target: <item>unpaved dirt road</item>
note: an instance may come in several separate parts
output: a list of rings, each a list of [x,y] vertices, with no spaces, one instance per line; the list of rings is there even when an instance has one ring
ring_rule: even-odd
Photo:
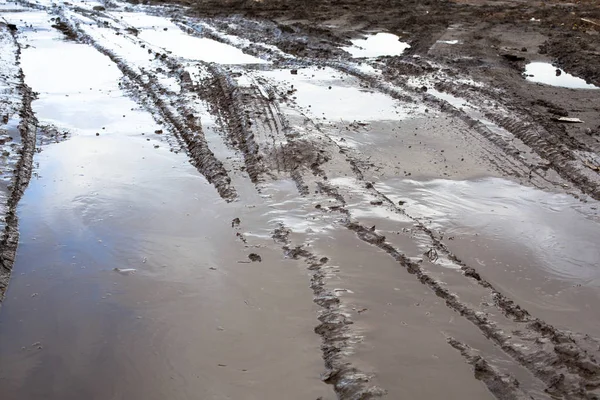
[[[390,2],[389,8],[350,1],[322,6],[306,2],[300,10],[284,2],[196,2],[187,6],[40,0],[0,3],[0,194],[2,222],[0,244],[0,391],[2,399],[432,399],[600,399],[600,214],[600,91],[597,3],[467,2]]]

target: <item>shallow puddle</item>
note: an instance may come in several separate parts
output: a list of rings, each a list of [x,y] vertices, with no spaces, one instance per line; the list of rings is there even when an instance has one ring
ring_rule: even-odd
[[[365,38],[352,40],[353,46],[341,48],[356,58],[364,58],[384,56],[394,56],[401,55],[410,45],[401,41],[399,37],[393,34],[381,32],[373,35],[369,35]]]
[[[554,86],[576,89],[600,89],[596,86],[589,84],[584,80],[567,73],[563,70],[555,67],[549,63],[537,62],[526,65],[524,75],[528,81]]]
[[[423,110],[423,106],[404,104],[387,95],[361,87],[358,79],[341,73],[333,69],[326,67],[322,69],[314,68],[299,69],[296,74],[292,74],[290,70],[277,70],[261,72],[260,75],[268,78],[277,82],[282,86],[295,90],[291,96],[294,101],[309,115],[317,119],[325,119],[333,121],[343,120],[348,121],[397,120],[407,118]]]
[[[582,203],[565,194],[554,194],[523,186],[499,178],[488,178],[474,181],[460,181],[438,180],[423,182],[408,180],[399,180],[388,183],[384,190],[397,201],[406,201],[405,207],[410,214],[430,223],[432,227],[445,230],[446,235],[475,235],[484,236],[528,254],[538,267],[545,269],[547,273],[559,278],[595,286],[600,285],[600,271],[597,267],[597,261],[600,257],[600,249],[594,244],[600,242],[600,217],[597,210],[592,209],[598,205]]]
[[[473,267],[499,290],[534,315],[557,327],[599,337],[600,331],[597,322],[600,315],[596,306],[599,300],[600,270],[597,263],[600,258],[600,219],[598,202],[581,202],[568,195],[546,192],[497,178],[487,178],[471,181],[457,181],[437,180],[423,182],[408,180],[392,180],[379,188],[395,202],[402,202],[407,213],[442,235],[448,248],[464,262]]]

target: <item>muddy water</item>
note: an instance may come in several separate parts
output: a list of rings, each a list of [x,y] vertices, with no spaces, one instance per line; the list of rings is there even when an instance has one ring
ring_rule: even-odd
[[[120,73],[108,58],[83,45],[64,42],[48,27],[47,18],[38,18],[37,32],[29,31],[22,39],[32,46],[22,52],[26,82],[40,94],[32,106],[42,124],[53,125],[72,134],[68,140],[42,147],[36,157],[37,177],[33,179],[19,207],[21,237],[11,283],[0,316],[0,379],[3,399],[80,399],[133,398],[166,399],[212,398],[279,399],[284,392],[287,399],[332,398],[332,390],[318,378],[323,369],[318,336],[313,333],[316,313],[303,264],[282,260],[280,248],[269,248],[271,225],[261,204],[226,203],[189,163],[185,154],[172,152],[159,135],[148,135],[161,127],[118,88]],[[230,221],[241,216],[243,226],[265,226],[246,232],[246,245],[239,239]],[[250,262],[249,253],[259,253],[263,262]],[[278,197],[286,197],[285,187],[277,187]]]
[[[140,139],[77,138],[47,147],[37,159],[45,173],[30,186],[21,206],[21,241],[13,278],[0,319],[0,375],[5,387],[5,398],[153,398],[278,398],[282,390],[290,390],[290,398],[318,397],[330,391],[318,378],[322,363],[318,354],[318,341],[312,330],[314,312],[302,267],[292,262],[280,262],[279,251],[243,248],[236,241],[229,222],[236,211],[225,207],[210,187],[183,158],[153,147]],[[264,262],[248,264],[248,252],[259,252]],[[136,269],[128,274],[113,269]]]
[[[306,68],[298,70],[298,74],[291,74],[289,70],[276,70],[263,72],[259,74],[294,89],[293,98],[300,108],[309,115],[317,119],[356,121],[371,120],[397,120],[407,118],[411,115],[421,112],[424,108],[413,104],[403,104],[384,94],[360,87],[359,80],[328,67],[324,68]]]

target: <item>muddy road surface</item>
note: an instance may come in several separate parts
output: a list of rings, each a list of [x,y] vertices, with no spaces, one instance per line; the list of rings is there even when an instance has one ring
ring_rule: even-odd
[[[595,71],[559,49],[568,42],[586,44],[584,61],[594,57],[595,13],[587,1],[567,17],[569,22],[587,20],[575,37],[548,33],[557,18],[553,2],[537,14],[529,5],[523,23],[510,22],[520,2],[508,2],[500,23],[497,4],[458,2],[444,20],[439,18],[448,3],[417,9],[433,16],[429,31],[417,19],[401,18],[405,32],[389,17],[376,22],[374,9],[361,19],[343,14],[295,14],[283,6],[229,4],[216,11],[210,2],[180,5],[38,0],[0,3],[0,208],[2,219],[0,243],[0,396],[3,400],[48,399],[433,399],[600,399],[600,214],[600,83]],[[474,20],[470,7],[479,7],[482,17]],[[355,4],[350,2],[341,8],[351,13]]]

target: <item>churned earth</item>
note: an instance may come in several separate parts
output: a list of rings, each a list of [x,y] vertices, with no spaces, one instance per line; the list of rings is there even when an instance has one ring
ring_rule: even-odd
[[[600,245],[600,7],[597,2],[435,1],[199,1],[175,4],[37,0],[0,3],[0,298],[0,391],[2,399],[435,399],[600,399]]]

